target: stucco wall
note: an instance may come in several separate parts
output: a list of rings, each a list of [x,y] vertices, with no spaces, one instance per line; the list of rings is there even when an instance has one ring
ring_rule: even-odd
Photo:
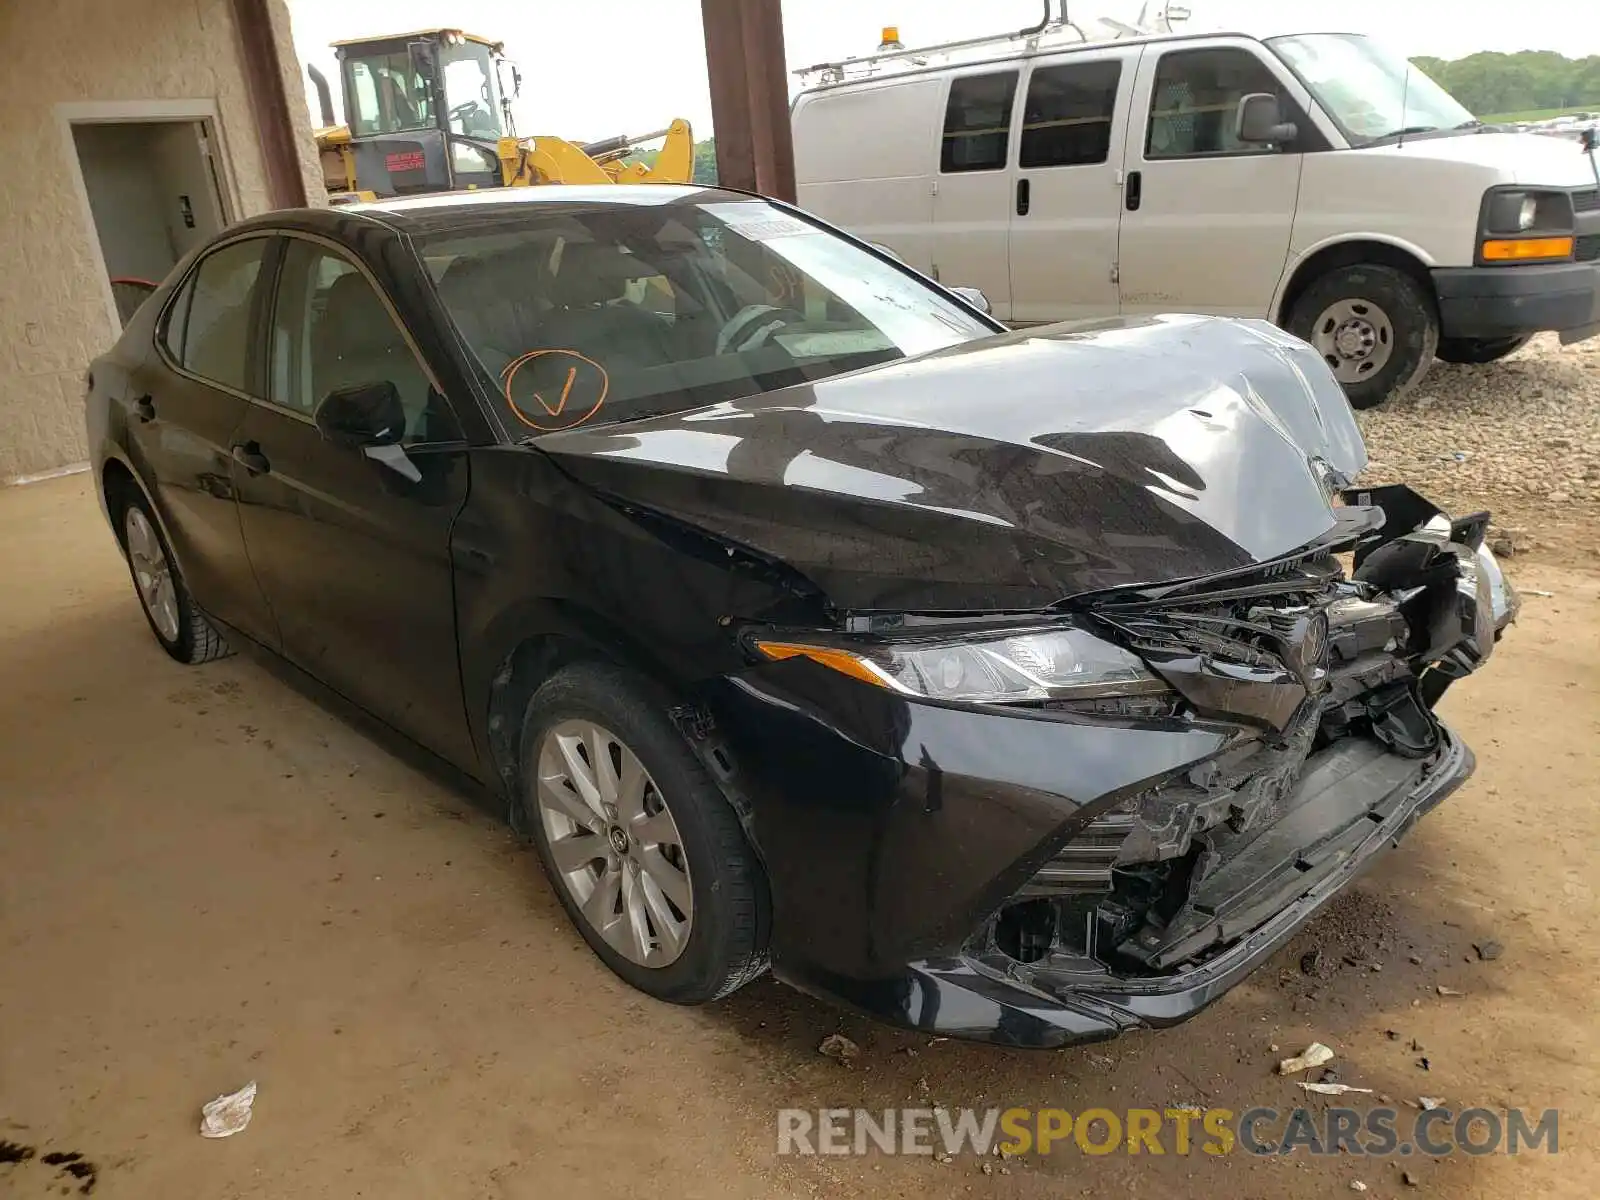
[[[211,101],[216,105],[224,200],[237,219],[270,208],[266,178],[228,0],[0,0],[0,61],[5,61],[6,100],[0,111],[0,321],[0,481],[80,461],[87,456],[83,423],[83,376],[87,363],[115,337],[96,241],[75,176],[74,157],[58,105],[158,100]],[[309,194],[323,195],[289,24],[283,0],[271,0],[274,26]]]

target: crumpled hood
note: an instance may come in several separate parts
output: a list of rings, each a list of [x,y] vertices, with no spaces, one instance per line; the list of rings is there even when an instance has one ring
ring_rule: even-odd
[[[1334,526],[1329,483],[1353,478],[1366,464],[1365,448],[1342,390],[1310,347],[1263,322],[1171,315],[1069,324],[987,338],[823,381],[663,417],[548,435],[534,443],[581,483],[733,541],[802,572],[839,608],[852,610],[975,611],[1041,608],[1076,594],[1117,586],[1178,580],[1246,566],[1296,550]]]

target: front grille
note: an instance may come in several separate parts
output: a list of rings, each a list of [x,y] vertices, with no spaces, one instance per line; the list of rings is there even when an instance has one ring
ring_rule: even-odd
[[[1600,210],[1600,189],[1589,189],[1581,191],[1575,191],[1571,195],[1574,211],[1578,213]]]
[[[1576,238],[1574,259],[1579,262],[1588,262],[1600,259],[1600,234],[1588,234]]]

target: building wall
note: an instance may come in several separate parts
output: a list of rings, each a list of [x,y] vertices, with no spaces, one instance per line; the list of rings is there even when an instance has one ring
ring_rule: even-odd
[[[98,245],[80,190],[72,141],[63,127],[60,104],[209,100],[217,107],[218,159],[225,202],[236,219],[270,208],[265,172],[229,0],[0,0],[0,61],[6,62],[6,101],[0,108],[0,327],[0,480],[70,464],[87,458],[83,420],[83,373],[90,360],[110,344],[116,333]],[[310,196],[323,195],[286,9],[281,0],[271,0],[275,38]]]

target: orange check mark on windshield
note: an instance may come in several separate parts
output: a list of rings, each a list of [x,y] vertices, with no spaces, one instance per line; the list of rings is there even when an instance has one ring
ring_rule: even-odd
[[[576,377],[576,367],[569,367],[564,385],[559,399],[553,407],[543,397],[538,391],[533,393],[534,398],[549,416],[559,416],[564,410]]]

